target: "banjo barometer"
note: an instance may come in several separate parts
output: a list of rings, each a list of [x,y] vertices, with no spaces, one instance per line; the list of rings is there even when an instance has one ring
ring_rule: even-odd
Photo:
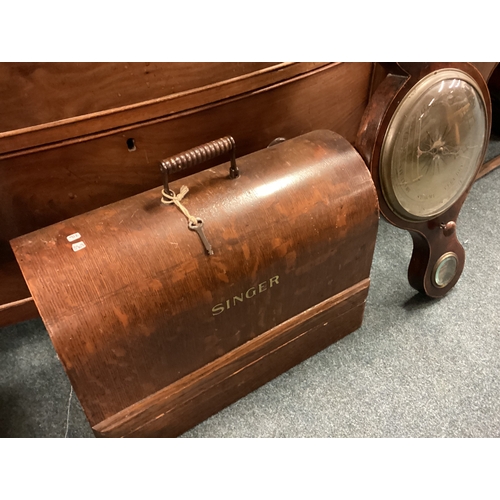
[[[373,95],[363,117],[357,140],[357,147],[370,169],[378,193],[381,212],[389,222],[410,232],[415,243],[408,273],[409,282],[416,289],[432,297],[442,297],[453,287],[461,275],[465,260],[465,252],[456,235],[456,221],[461,207],[482,164],[489,139],[491,122],[491,105],[486,83],[475,67],[468,63],[401,63],[387,66],[388,74]]]

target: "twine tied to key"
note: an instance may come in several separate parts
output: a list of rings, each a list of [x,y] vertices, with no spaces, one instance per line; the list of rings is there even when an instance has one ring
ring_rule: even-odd
[[[178,195],[171,191],[172,195],[167,194],[163,188],[162,192],[162,196],[161,203],[166,204],[173,204],[178,207],[180,211],[184,214],[190,223],[195,226],[198,225],[198,219],[190,214],[186,207],[180,202],[186,195],[189,191],[189,188],[183,184]]]

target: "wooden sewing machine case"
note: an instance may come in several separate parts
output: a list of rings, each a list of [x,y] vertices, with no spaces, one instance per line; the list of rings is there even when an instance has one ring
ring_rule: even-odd
[[[188,227],[187,216],[174,204],[162,203],[162,188],[156,188],[14,239],[11,245],[53,343],[96,436],[111,437],[176,436],[361,326],[378,223],[378,202],[368,169],[349,142],[334,132],[321,129],[236,159],[239,175],[231,175],[228,162],[168,184],[169,194],[178,193],[185,184],[190,190],[179,203],[194,217],[203,221],[203,234]],[[210,244],[213,254],[209,255],[205,242]]]

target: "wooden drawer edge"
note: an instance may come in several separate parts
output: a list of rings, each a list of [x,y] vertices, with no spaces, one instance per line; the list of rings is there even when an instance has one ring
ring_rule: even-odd
[[[31,296],[23,299],[3,304],[0,304],[0,327],[3,327],[23,321],[39,317],[39,312]]]
[[[282,63],[261,70],[203,87],[135,104],[31,127],[0,133],[0,156],[7,157],[28,153],[30,149],[45,145],[55,147],[72,140],[107,130],[112,132],[119,128],[178,113],[184,112],[264,88],[322,68],[338,65],[339,63]]]

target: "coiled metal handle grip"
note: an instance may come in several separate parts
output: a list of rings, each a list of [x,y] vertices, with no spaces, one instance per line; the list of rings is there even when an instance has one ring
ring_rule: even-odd
[[[160,163],[160,169],[163,175],[164,183],[164,193],[171,193],[168,185],[169,179],[169,175],[185,170],[222,155],[231,152],[231,164],[229,172],[230,178],[235,178],[239,176],[239,171],[236,164],[235,147],[235,142],[232,136],[227,136],[210,142],[191,149],[163,160]]]

